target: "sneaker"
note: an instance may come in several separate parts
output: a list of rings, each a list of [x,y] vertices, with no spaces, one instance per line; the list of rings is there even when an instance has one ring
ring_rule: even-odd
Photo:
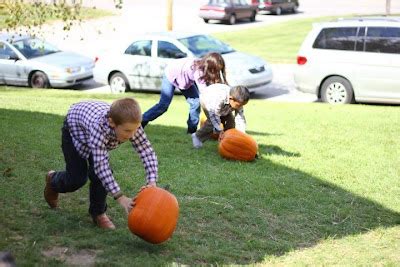
[[[202,147],[202,143],[198,137],[197,138],[196,133],[194,133],[190,136],[192,136],[193,147],[195,148],[199,148]]]
[[[50,208],[54,208],[53,209],[58,207],[58,193],[52,189],[51,182],[53,176],[55,172],[56,171],[50,171],[46,174],[45,181],[44,197]]]
[[[94,217],[93,216],[93,221],[99,228],[113,230],[116,228],[115,226],[108,216],[104,213]]]

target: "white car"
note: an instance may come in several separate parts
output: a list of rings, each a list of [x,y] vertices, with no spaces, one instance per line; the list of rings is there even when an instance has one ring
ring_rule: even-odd
[[[45,41],[28,35],[10,34],[0,34],[0,83],[9,85],[28,86],[35,88],[60,87],[70,87],[92,78],[93,74],[92,71],[94,67],[94,59],[71,52],[62,51]]]
[[[371,18],[342,19],[335,21],[317,24],[313,28],[304,41],[298,53],[297,64],[294,75],[294,79],[298,90],[314,94],[325,102],[336,104],[358,102],[393,103],[400,103],[400,18]]]
[[[136,38],[130,44],[125,46],[115,53],[99,57],[94,69],[94,80],[99,83],[109,84],[112,92],[124,92],[131,89],[160,91],[161,87],[161,83],[165,68],[169,62],[178,58],[189,57],[194,57],[199,58],[210,52],[217,52],[222,55],[226,63],[227,81],[231,86],[242,85],[248,87],[249,91],[253,92],[266,89],[266,85],[272,81],[272,71],[268,63],[261,58],[236,51],[228,45],[215,38],[208,35],[198,34],[181,34],[173,32],[147,34]]]

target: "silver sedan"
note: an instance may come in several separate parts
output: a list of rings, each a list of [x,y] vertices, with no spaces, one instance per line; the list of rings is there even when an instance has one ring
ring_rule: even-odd
[[[174,32],[166,32],[162,33],[156,33],[139,36],[130,43],[103,56],[100,56],[94,69],[94,80],[97,82],[110,85],[112,92],[124,92],[131,89],[160,91],[161,87],[161,83],[165,68],[168,63],[175,59],[185,57],[194,57],[199,58],[210,52],[217,52],[221,54],[225,60],[228,83],[232,86],[239,85],[243,85],[249,88],[250,92],[266,90],[266,85],[272,81],[272,71],[268,63],[259,57],[236,51],[230,46],[211,36],[202,34],[182,34]]]
[[[68,87],[82,82],[93,77],[94,60],[84,56],[71,52],[61,51],[52,45],[40,39],[29,36],[25,36],[6,34],[0,34],[0,83],[10,85],[29,86],[35,88],[62,87]]]

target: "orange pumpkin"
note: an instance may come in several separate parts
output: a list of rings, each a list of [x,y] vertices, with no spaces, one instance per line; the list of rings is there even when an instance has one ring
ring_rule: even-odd
[[[153,244],[158,244],[163,242],[170,238],[175,230],[179,214],[179,206],[176,197],[171,193],[159,187],[147,187],[136,195],[135,205],[129,214],[128,219],[128,226],[131,232],[144,240]]]
[[[221,156],[228,159],[246,161],[251,161],[255,159],[258,150],[258,146],[255,140],[251,136],[236,129],[230,129],[225,131],[222,139],[219,144],[218,150]]]

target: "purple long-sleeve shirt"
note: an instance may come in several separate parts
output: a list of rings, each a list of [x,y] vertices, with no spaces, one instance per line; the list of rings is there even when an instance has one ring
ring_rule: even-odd
[[[114,149],[121,144],[117,139],[115,131],[109,124],[108,116],[110,109],[110,104],[104,102],[94,101],[84,101],[73,105],[69,110],[67,116],[67,121],[73,143],[77,151],[82,158],[88,159],[92,153],[94,164],[94,171],[107,191],[114,194],[120,191],[120,187],[114,178],[109,163],[109,158],[108,151]],[[148,183],[157,181],[158,175],[158,163],[156,155],[141,126],[140,126],[134,136],[129,139],[135,151],[139,154],[145,169]]]
[[[207,86],[204,80],[200,79],[203,75],[202,71],[196,68],[195,64],[196,58],[183,58],[181,59],[177,59],[173,61],[167,66],[165,70],[165,74],[168,80],[176,87],[182,90],[189,89],[195,82],[200,92],[201,90]]]

